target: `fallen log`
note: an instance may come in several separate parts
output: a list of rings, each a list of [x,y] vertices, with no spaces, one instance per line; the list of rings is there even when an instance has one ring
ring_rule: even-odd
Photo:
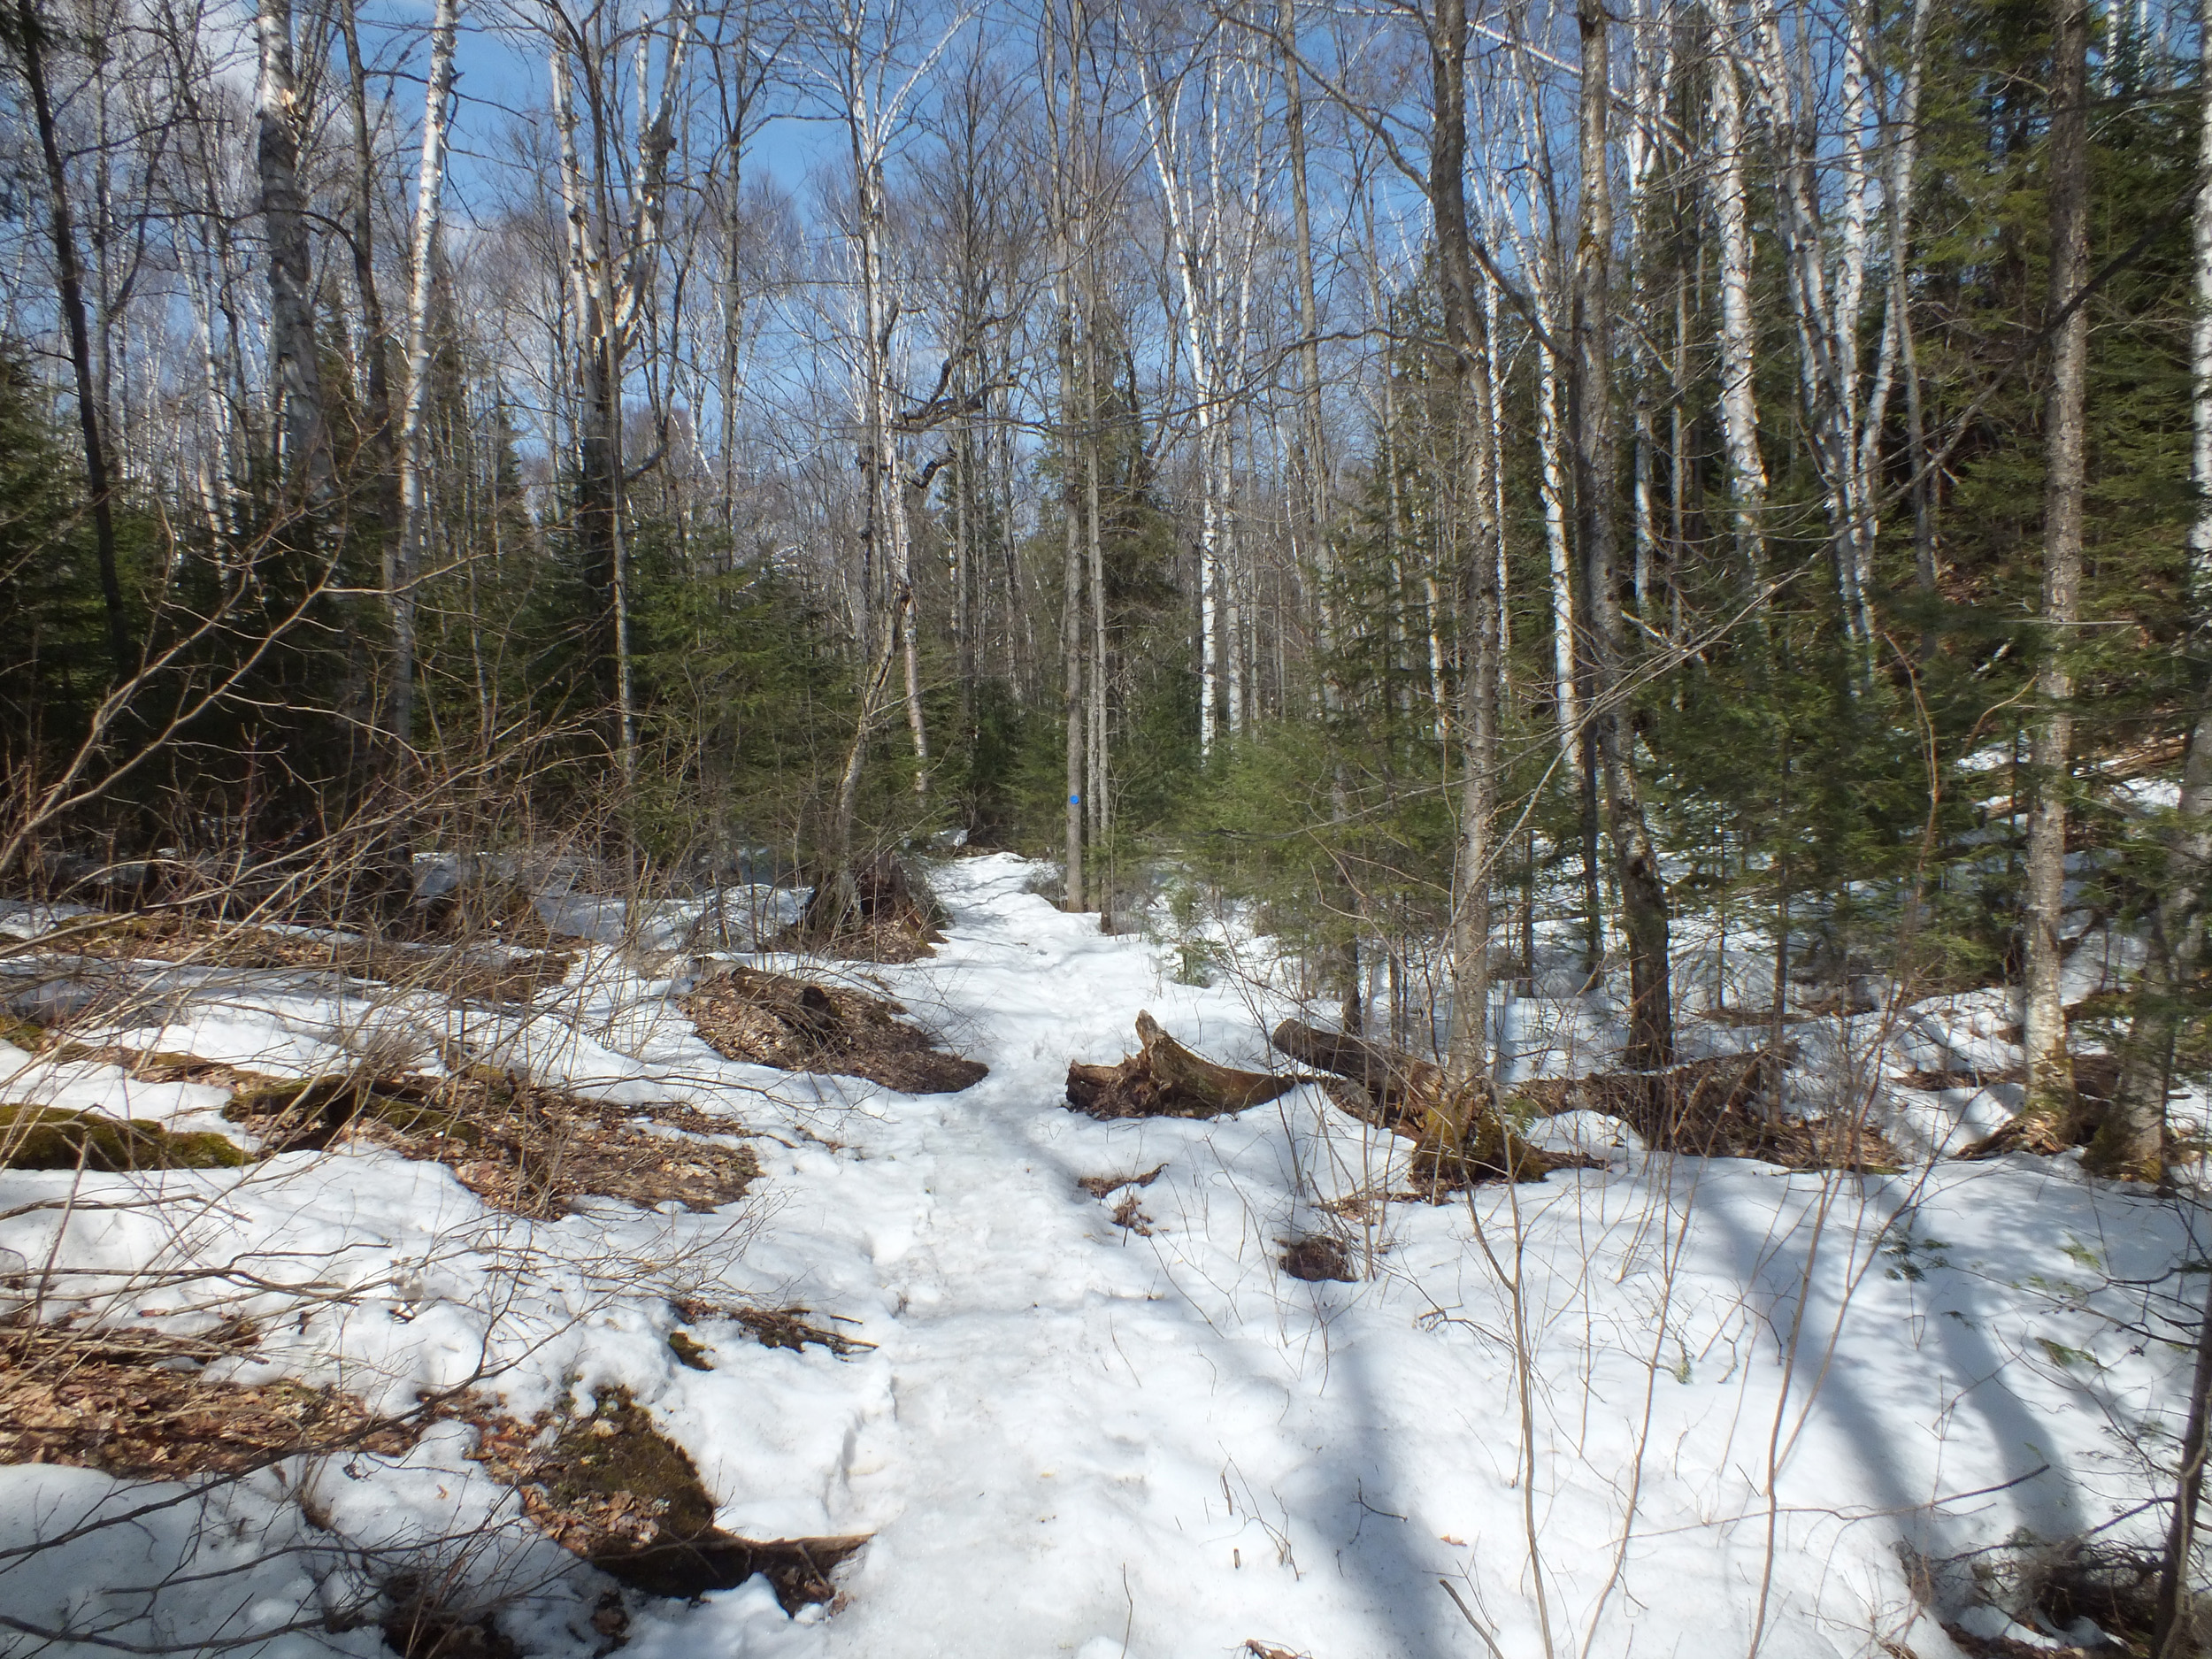
[[[1071,1106],[1091,1116],[1106,1118],[1151,1116],[1210,1118],[1238,1112],[1274,1099],[1295,1087],[1302,1079],[1239,1070],[1208,1061],[1171,1038],[1148,1012],[1140,1012],[1135,1024],[1141,1049],[1112,1066],[1071,1062],[1065,1092]]]
[[[1325,1084],[1332,1099],[1353,1115],[1393,1129],[1402,1122],[1417,1123],[1440,1106],[1447,1094],[1443,1071],[1434,1064],[1343,1033],[1325,1031],[1294,1019],[1286,1019],[1270,1036],[1273,1048],[1302,1064],[1318,1068],[1357,1087],[1359,1093]]]
[[[1323,1083],[1331,1101],[1352,1116],[1417,1142],[1414,1171],[1435,1194],[1491,1179],[1536,1180],[1562,1167],[1603,1167],[1589,1159],[1548,1154],[1531,1147],[1506,1124],[1487,1079],[1477,1079],[1455,1087],[1440,1066],[1341,1032],[1328,1032],[1293,1019],[1283,1021],[1271,1036],[1271,1046],[1294,1060],[1336,1074]]]

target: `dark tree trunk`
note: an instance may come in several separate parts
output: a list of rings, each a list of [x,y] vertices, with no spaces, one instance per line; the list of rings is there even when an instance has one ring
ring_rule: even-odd
[[[58,294],[69,335],[99,574],[108,629],[111,671],[118,686],[129,677],[135,661],[125,618],[111,507],[111,484],[95,393],[91,353],[65,171],[59,149],[44,68],[41,22],[32,0],[18,0],[19,42],[47,174]]]

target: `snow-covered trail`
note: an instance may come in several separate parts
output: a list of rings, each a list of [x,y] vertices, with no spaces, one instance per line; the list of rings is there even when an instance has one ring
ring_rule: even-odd
[[[1326,1219],[1317,1203],[1380,1177],[1387,1153],[1307,1089],[1232,1120],[1095,1123],[1064,1109],[1065,1063],[1124,1053],[1140,1007],[1217,1058],[1261,1064],[1271,1009],[1248,986],[1204,990],[1164,981],[1153,952],[1023,891],[1034,865],[989,856],[951,864],[936,879],[954,922],[937,959],[895,973],[895,990],[993,1073],[961,1095],[855,1098],[832,1130],[848,1149],[802,1153],[780,1184],[788,1194],[754,1257],[811,1305],[860,1317],[875,1353],[819,1379],[841,1391],[846,1429],[818,1512],[734,1498],[726,1524],[875,1532],[833,1618],[790,1626],[756,1596],[659,1619],[644,1651],[979,1655],[1233,1655],[1252,1637],[1321,1659],[1394,1659],[1486,1651],[1438,1579],[1449,1579],[1505,1655],[1749,1652],[1765,1585],[1765,1654],[1857,1654],[1906,1630],[1924,1659],[1952,1646],[1911,1604],[1895,1543],[1954,1548],[2103,1519],[2095,1473],[2115,1453],[2101,1414],[2131,1393],[2115,1372],[2085,1394],[2061,1363],[2036,1365],[2036,1337],[2087,1352],[2095,1325],[2019,1288],[2041,1266],[2054,1281],[2093,1250],[2139,1265],[2171,1248],[2157,1211],[2116,1217],[2078,1186],[2024,1166],[1870,1180],[1619,1155],[1613,1169],[1385,1216],[1375,1277],[1364,1284],[1303,1284],[1279,1269],[1279,1240]],[[1149,1234],[1123,1230],[1077,1179],[1167,1166],[1139,1198]],[[1770,1559],[1765,1465],[1783,1384],[1779,1340],[1801,1307],[1799,1365],[1786,1409]],[[1509,1275],[1518,1279],[1533,1459],[1524,1457]],[[2008,1492],[1957,1504],[1931,1501],[2017,1479]]]
[[[787,1617],[762,1579],[691,1605],[634,1601],[628,1653],[811,1659],[1233,1659],[1250,1640],[1314,1659],[1749,1655],[1828,1659],[1905,1643],[1922,1659],[1957,1651],[1916,1601],[1900,1544],[1934,1555],[2091,1527],[2151,1494],[2143,1455],[2177,1396],[2181,1358],[2116,1321],[2182,1251],[2174,1214],[2156,1199],[2086,1184],[2066,1161],[1956,1164],[1869,1178],[1644,1155],[1602,1119],[1553,1120],[1607,1166],[1430,1205],[1342,1202],[1402,1184],[1402,1152],[1304,1087],[1235,1118],[1095,1122],[1065,1108],[1066,1064],[1121,1056],[1141,1008],[1213,1058],[1263,1066],[1265,1033],[1291,1003],[1252,974],[1206,989],[1172,982],[1145,939],[1108,936],[1026,890],[1042,867],[1000,854],[939,867],[950,935],[930,961],[863,971],[991,1074],[962,1094],[906,1097],[855,1079],[780,1074],[716,1057],[674,1005],[682,981],[642,979],[611,949],[504,1041],[541,1079],[636,1101],[678,1098],[757,1130],[764,1178],[736,1210],[695,1217],[605,1202],[549,1224],[488,1216],[446,1169],[373,1150],[280,1156],[243,1170],[112,1179],[156,1207],[76,1221],[65,1262],[117,1271],[178,1252],[273,1248],[343,1265],[350,1294],[302,1317],[270,1363],[390,1402],[461,1380],[486,1351],[517,1414],[622,1386],[692,1455],[729,1531],[757,1538],[871,1533],[841,1575],[842,1605]],[[104,1476],[0,1467],[0,1610],[50,1623],[113,1582],[157,1578],[200,1544],[86,1542],[54,1573],[4,1550],[111,1489]],[[357,1458],[317,1478],[341,1533],[383,1544],[449,1534],[512,1502],[466,1458],[467,1431],[447,1424],[403,1459]],[[127,1042],[314,1074],[369,1027],[284,981],[165,1013]],[[801,1304],[873,1346],[849,1357],[771,1348],[703,1321],[710,1371],[680,1363],[670,1295]],[[122,1084],[112,1067],[49,1068],[86,1103],[191,1121],[220,1090]],[[1303,1283],[1280,1269],[1283,1240],[1333,1231],[1367,1271],[1360,1283]],[[584,1655],[591,1592],[511,1622],[530,1653]],[[227,1501],[281,1544],[292,1494],[266,1481]],[[268,1655],[378,1652],[372,1632],[279,1638]],[[51,1222],[42,1211],[0,1227],[0,1246],[41,1260]],[[67,1189],[68,1175],[5,1171],[0,1206]],[[135,1640],[194,1628],[188,1594],[159,1631],[124,1606],[110,1633]],[[288,1555],[262,1604],[316,1593]],[[1078,1182],[1158,1169],[1156,1181],[1098,1199]]]

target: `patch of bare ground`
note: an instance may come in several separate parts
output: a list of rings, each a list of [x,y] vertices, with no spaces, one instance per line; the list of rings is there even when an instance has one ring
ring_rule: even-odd
[[[737,1325],[762,1346],[801,1351],[810,1345],[819,1345],[841,1358],[876,1348],[874,1344],[810,1322],[816,1317],[839,1321],[839,1316],[816,1316],[810,1308],[795,1305],[776,1310],[746,1305],[723,1306],[685,1298],[671,1302],[678,1316],[690,1325],[725,1322]]]
[[[590,1101],[483,1066],[449,1077],[363,1073],[291,1081],[184,1054],[67,1042],[54,1043],[34,1027],[18,1025],[19,1033],[52,1062],[114,1064],[139,1081],[201,1083],[234,1091],[221,1115],[257,1137],[262,1154],[323,1149],[349,1141],[385,1147],[411,1159],[447,1163],[465,1186],[497,1208],[532,1217],[558,1217],[583,1195],[614,1197],[649,1207],[672,1202],[701,1212],[738,1201],[761,1172],[750,1148],[727,1144],[736,1125],[676,1102],[637,1107]]]
[[[790,1071],[856,1076],[904,1094],[955,1093],[971,1087],[988,1074],[988,1067],[938,1048],[928,1033],[895,1017],[908,1010],[895,1002],[852,990],[737,966],[697,986],[681,1005],[704,1041],[726,1058]]]
[[[625,1390],[602,1394],[591,1416],[560,1418],[544,1415],[527,1422],[488,1413],[470,1418],[480,1433],[472,1456],[496,1479],[518,1490],[526,1513],[550,1538],[619,1581],[652,1594],[687,1598],[734,1586],[759,1572],[767,1576],[787,1612],[836,1598],[833,1571],[867,1542],[866,1535],[758,1540],[731,1534],[714,1525],[715,1505],[688,1455],[663,1434]]]
[[[1650,1148],[1690,1156],[1750,1158],[1793,1169],[1835,1169],[1863,1173],[1890,1173],[1902,1167],[1903,1156],[1861,1118],[1849,1114],[1805,1118],[1768,1110],[1776,1096],[1787,1056],[1766,1050],[1712,1057],[1653,1072],[1606,1073],[1580,1079],[1530,1080],[1512,1086],[1514,1095],[1547,1116],[1581,1109],[1616,1118],[1629,1125]]]
[[[710,1211],[741,1199],[761,1171],[751,1148],[726,1142],[733,1125],[682,1105],[634,1106],[593,1102],[484,1067],[443,1079],[406,1076],[323,1078],[303,1083],[261,1083],[240,1088],[223,1114],[262,1139],[265,1151],[322,1149],[348,1140],[387,1148],[407,1158],[446,1163],[462,1184],[495,1208],[545,1218],[567,1214],[583,1196],[612,1197],[650,1207],[673,1202],[695,1211]]]
[[[1109,1174],[1079,1178],[1077,1186],[1094,1197],[1102,1199],[1125,1187],[1147,1187],[1164,1172],[1167,1166],[1164,1162],[1148,1171],[1126,1174]]]
[[[1331,1234],[1304,1234],[1279,1241],[1283,1251],[1278,1261],[1286,1273],[1306,1282],[1356,1282],[1359,1277],[1345,1241]]]
[[[411,1446],[419,1428],[377,1417],[350,1395],[288,1381],[250,1385],[207,1378],[208,1364],[252,1352],[257,1337],[251,1325],[234,1319],[203,1336],[180,1337],[150,1331],[81,1327],[65,1323],[22,1325],[0,1334],[0,1463],[50,1463],[96,1469],[124,1479],[175,1480],[249,1472],[291,1456],[364,1449],[396,1456]]]
[[[801,918],[776,937],[775,947],[853,960],[901,964],[933,956],[936,944],[943,941],[943,912],[926,887],[896,855],[885,853],[856,859],[829,872],[811,891]]]
[[[238,970],[337,972],[405,989],[421,989],[466,1000],[504,1002],[527,1002],[543,989],[561,982],[574,961],[574,952],[548,949],[552,936],[540,926],[534,931],[517,926],[514,939],[488,945],[392,942],[321,929],[297,932],[165,911],[134,913],[61,931],[50,942],[34,941],[34,948],[81,959],[157,962]]]

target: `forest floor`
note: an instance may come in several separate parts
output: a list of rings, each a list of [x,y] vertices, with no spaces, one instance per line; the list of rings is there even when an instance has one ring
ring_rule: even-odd
[[[1066,1065],[1126,1053],[1140,1010],[1213,1060],[1265,1068],[1265,1032],[1300,1006],[1263,967],[1203,988],[1174,980],[1174,951],[1053,909],[1030,862],[989,854],[935,868],[949,935],[933,958],[893,967],[745,956],[743,963],[898,1002],[946,1048],[990,1068],[960,1092],[905,1095],[859,1077],[778,1071],[717,1054],[683,1011],[696,970],[683,953],[597,942],[527,1006],[393,993],[305,967],[142,966],[138,1012],[67,1033],[131,1064],[0,1048],[1,1096],[265,1144],[232,1117],[239,1079],[506,1067],[580,1122],[587,1105],[640,1134],[757,1161],[746,1196],[716,1209],[576,1194],[537,1203],[396,1129],[218,1169],[0,1171],[0,1279],[20,1329],[60,1317],[161,1349],[156,1381],[187,1374],[270,1410],[283,1388],[388,1417],[436,1401],[402,1436],[179,1479],[97,1448],[0,1466],[0,1651],[95,1653],[39,1631],[176,1651],[369,1655],[388,1650],[372,1604],[407,1574],[419,1601],[504,1605],[457,1653],[819,1655],[1443,1659],[1443,1655],[1888,1655],[2062,1650],[2094,1634],[2031,1605],[2040,1540],[2147,1543],[2188,1364],[2164,1299],[2200,1294],[2176,1202],[2085,1179],[2075,1158],[1926,1159],[1873,1176],[1648,1153],[1614,1120],[1585,1111],[1534,1123],[1531,1135],[1604,1165],[1417,1202],[1400,1142],[1340,1113],[1311,1085],[1233,1118],[1093,1121],[1064,1105]],[[812,1601],[762,1577],[688,1601],[623,1591],[560,1548],[484,1448],[499,1432],[546,1445],[595,1407],[610,1435],[634,1409],[691,1459],[723,1533],[747,1540],[867,1539]],[[1915,1093],[1882,1079],[1946,1079],[2005,1057],[1988,994],[1798,1029],[1800,1093],[1832,1103],[1865,1077],[1896,1143],[1924,1152],[2002,1121],[2003,1102],[1974,1081]],[[1607,1016],[1555,995],[1517,1030],[1521,1072],[1587,1068]],[[26,1340],[0,1333],[0,1387],[33,1367]],[[60,1011],[66,987],[50,962],[36,993]],[[111,1412],[173,1409],[142,1387]],[[1709,1046],[1763,1035],[1703,1021]]]

